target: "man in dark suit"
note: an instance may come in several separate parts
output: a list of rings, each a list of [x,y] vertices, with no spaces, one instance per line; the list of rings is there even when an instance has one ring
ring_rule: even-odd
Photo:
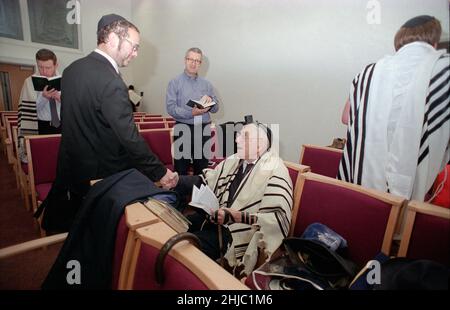
[[[81,201],[89,189],[89,181],[106,177],[129,168],[136,168],[153,181],[159,181],[164,188],[171,188],[177,183],[178,175],[167,169],[151,151],[144,139],[140,136],[134,123],[128,95],[128,88],[120,76],[119,67],[126,67],[138,54],[140,36],[137,27],[119,15],[109,14],[100,19],[97,30],[97,49],[85,57],[75,61],[64,70],[62,80],[62,102],[67,105],[62,110],[62,136],[58,161],[57,176],[48,200],[57,196]]]

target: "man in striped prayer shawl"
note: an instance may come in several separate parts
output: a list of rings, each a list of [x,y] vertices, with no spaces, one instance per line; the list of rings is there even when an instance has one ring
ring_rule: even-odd
[[[260,252],[264,258],[270,257],[275,250],[281,245],[283,239],[287,236],[290,226],[293,197],[292,183],[287,169],[282,160],[274,151],[270,150],[271,136],[270,129],[258,123],[252,123],[244,126],[236,139],[238,149],[237,153],[225,159],[214,169],[205,169],[201,176],[181,176],[176,190],[183,192],[192,192],[192,185],[206,184],[212,189],[219,201],[220,209],[209,216],[202,211],[188,217],[193,222],[189,230],[197,235],[201,241],[202,250],[213,259],[218,259],[224,253],[229,266],[233,268],[235,275],[250,274],[257,262]],[[219,245],[219,236],[217,224],[221,225],[222,249]]]
[[[430,189],[436,177],[449,161],[450,109],[450,76],[449,55],[436,49],[441,33],[441,24],[436,18],[429,16],[418,16],[408,21],[400,28],[395,37],[395,45],[396,53],[392,56],[386,56],[376,63],[369,65],[353,80],[348,101],[344,110],[342,120],[348,123],[347,142],[338,172],[339,179],[395,194],[406,198],[424,201],[425,196]]]
[[[58,118],[60,120],[60,91],[45,88],[42,92],[35,91],[31,76],[24,81],[19,101],[18,116],[18,128],[19,156],[22,162],[27,162],[25,147],[25,141],[24,136],[28,135],[47,134],[56,134],[61,133],[61,127],[58,123],[57,127],[50,125],[52,117],[51,105],[50,101],[53,100]],[[40,76],[44,76],[50,78],[58,75],[57,69],[58,64],[56,55],[50,50],[46,49],[40,49],[36,54],[37,71]]]

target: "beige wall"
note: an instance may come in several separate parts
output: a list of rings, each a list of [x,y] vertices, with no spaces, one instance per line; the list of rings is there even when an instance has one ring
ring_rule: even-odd
[[[300,144],[307,143],[322,145],[330,144],[333,137],[345,136],[345,127],[340,124],[340,114],[348,92],[350,81],[365,64],[375,61],[384,55],[393,52],[393,36],[400,25],[410,17],[422,14],[434,15],[441,20],[448,39],[449,19],[448,0],[382,0],[376,1],[354,0],[155,0],[81,0],[81,49],[77,51],[56,47],[51,47],[57,54],[61,64],[60,71],[73,61],[89,53],[96,47],[96,26],[100,16],[110,13],[117,13],[130,18],[141,30],[141,47],[139,56],[130,67],[122,70],[125,80],[135,85],[138,91],[144,91],[143,109],[150,112],[166,114],[165,105],[165,93],[168,81],[183,70],[184,51],[193,45],[202,48],[206,56],[201,73],[214,84],[220,99],[221,111],[213,116],[215,121],[241,120],[244,115],[252,113],[257,120],[280,124],[281,144],[281,155],[287,160],[298,161]],[[0,38],[0,62],[34,64],[34,53],[45,45]],[[374,2],[380,4],[381,24],[369,24],[366,17],[372,10],[366,7]],[[24,28],[26,40],[30,35]],[[26,5],[27,0],[19,0]]]
[[[168,81],[182,71],[184,52],[188,47],[199,46],[207,56],[201,74],[213,83],[221,100],[221,111],[213,116],[216,121],[241,120],[245,114],[253,114],[257,120],[280,124],[281,138],[281,155],[287,160],[298,161],[300,144],[307,143],[329,145],[334,137],[345,135],[345,127],[340,124],[340,116],[352,78],[365,64],[375,61],[384,55],[393,52],[393,37],[398,27],[411,17],[423,14],[434,15],[442,21],[444,29],[449,29],[448,0],[379,0],[381,24],[368,24],[367,15],[373,11],[366,7],[373,2],[361,0],[332,1],[328,0],[133,0],[132,19],[141,30],[141,46],[140,55],[131,66],[136,88],[145,92],[143,103],[146,111],[165,114],[165,93]]]

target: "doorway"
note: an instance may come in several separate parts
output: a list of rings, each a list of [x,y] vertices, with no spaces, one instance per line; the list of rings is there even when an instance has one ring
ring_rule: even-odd
[[[25,79],[34,73],[34,66],[27,65],[0,63],[0,81],[1,85],[0,90],[0,111],[17,111],[20,97],[21,90]]]

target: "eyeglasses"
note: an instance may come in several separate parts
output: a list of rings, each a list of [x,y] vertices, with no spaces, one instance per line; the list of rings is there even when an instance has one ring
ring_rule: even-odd
[[[122,39],[130,43],[132,47],[132,51],[135,52],[137,52],[138,51],[140,46],[138,45],[140,44],[136,44],[134,43],[130,40],[126,38],[124,38]]]
[[[186,57],[185,59],[190,62],[193,63],[197,64],[201,64],[202,61],[198,59],[194,59]]]

